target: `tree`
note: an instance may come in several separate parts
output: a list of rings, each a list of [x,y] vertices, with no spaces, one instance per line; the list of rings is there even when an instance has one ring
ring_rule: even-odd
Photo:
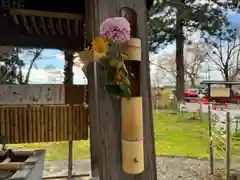
[[[237,34],[236,29],[234,29],[230,27],[225,27],[217,33],[216,36],[209,37],[204,39],[206,43],[206,49],[208,49],[207,56],[208,60],[209,58],[209,63],[213,63],[215,69],[219,71],[225,81],[234,80],[235,80],[236,76],[240,73],[239,63],[240,53],[240,36]]]
[[[32,56],[32,59],[31,57],[30,62],[26,76],[24,82],[22,78],[21,81],[18,82],[21,84],[28,84],[29,82],[30,74],[33,67],[35,63],[40,57],[41,53],[42,55],[43,49],[30,49],[27,51],[30,56]],[[24,67],[20,65],[19,68],[20,73],[21,71],[21,76],[22,74],[22,67]]]
[[[206,62],[206,58],[207,54],[203,48],[201,43],[196,43],[189,46],[187,46],[185,50],[185,58],[186,56],[185,63],[185,73],[187,77],[187,78],[190,82],[190,84],[192,88],[196,88],[196,81],[202,78],[200,74],[204,64]]]
[[[154,71],[153,73],[152,71],[151,78],[151,86],[154,88],[158,88],[160,87],[167,76],[166,77],[167,73],[167,72],[162,69],[157,67]]]
[[[184,61],[185,66],[184,67],[184,73],[185,85],[188,85],[189,81],[191,87],[194,88],[196,87],[196,82],[201,78],[200,74],[203,66],[206,61],[206,53],[204,49],[202,48],[202,44],[200,43],[195,43],[190,45],[186,44],[185,46],[184,53],[185,58]],[[174,51],[172,52],[167,54],[163,56],[161,56],[156,64],[157,68],[163,70],[159,72],[163,73],[162,74],[168,81],[176,83],[176,74],[177,76],[176,66],[172,66],[175,62],[175,53]]]
[[[240,9],[240,4],[239,0],[232,0],[231,4],[229,5],[232,5],[233,8]]]
[[[27,49],[13,48],[9,54],[4,56],[2,56],[1,62],[3,62],[3,64],[0,69],[0,83],[3,84],[28,84],[29,82],[30,74],[33,67],[37,59],[39,59],[41,54],[43,50],[41,49]],[[20,55],[26,56],[30,56],[30,59],[29,64],[27,68],[27,72],[25,78],[22,69],[27,66],[26,60],[21,60]]]
[[[2,62],[4,62],[2,66],[1,67],[1,76],[2,74],[1,83],[4,84],[18,84],[22,79],[22,72],[17,69],[25,65],[23,61],[19,59],[18,52],[19,54],[17,47],[15,50],[14,48],[8,56],[4,56],[4,59],[1,59]]]
[[[150,14],[151,18],[149,24],[150,47],[150,51],[156,52],[161,45],[165,46],[176,41],[176,52],[175,56],[176,70],[176,78],[177,100],[184,100],[184,56],[184,42],[188,37],[185,32],[191,33],[199,29],[203,31],[207,31],[209,34],[213,34],[225,22],[225,16],[223,13],[222,8],[226,8],[224,4],[218,3],[218,1],[212,0],[206,2],[206,3],[195,0],[178,0],[174,1],[170,0],[157,0],[154,5]]]
[[[163,78],[170,83],[172,83],[176,84],[176,66],[172,65],[175,63],[175,52],[171,52],[159,57],[157,61],[157,63],[152,63],[154,62],[150,63],[153,64],[157,67],[156,72],[158,75],[158,76]]]

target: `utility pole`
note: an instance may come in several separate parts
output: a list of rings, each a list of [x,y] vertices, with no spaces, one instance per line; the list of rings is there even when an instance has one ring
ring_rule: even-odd
[[[208,80],[210,80],[210,72],[211,70],[209,64],[208,65]]]
[[[209,64],[207,64],[207,68],[204,70],[206,70],[205,73],[205,79],[210,80],[210,72],[211,70]]]

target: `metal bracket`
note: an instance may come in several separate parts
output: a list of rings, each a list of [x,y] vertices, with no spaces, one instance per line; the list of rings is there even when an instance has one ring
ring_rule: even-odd
[[[0,136],[0,143],[2,146],[1,150],[4,151],[8,150],[7,149],[7,146],[6,146],[8,143],[8,137],[6,136]]]

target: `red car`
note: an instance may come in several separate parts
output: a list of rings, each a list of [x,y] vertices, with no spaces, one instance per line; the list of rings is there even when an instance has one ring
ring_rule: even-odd
[[[198,93],[197,90],[193,89],[186,89],[184,93],[185,97],[190,97],[195,98],[193,97],[197,98],[198,97]]]

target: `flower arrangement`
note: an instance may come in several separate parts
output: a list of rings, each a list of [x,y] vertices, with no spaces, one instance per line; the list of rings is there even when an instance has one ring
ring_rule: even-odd
[[[131,95],[130,87],[129,74],[125,65],[123,59],[125,55],[121,53],[116,54],[116,50],[114,54],[112,51],[112,47],[119,47],[123,43],[127,42],[130,38],[130,31],[131,31],[129,22],[123,17],[114,17],[106,19],[101,25],[99,37],[96,37],[91,44],[92,46],[91,48],[87,48],[85,51],[94,53],[93,54],[95,62],[98,60],[103,63],[104,67],[104,71],[106,75],[106,81],[105,88],[108,93],[118,97],[130,97]]]

